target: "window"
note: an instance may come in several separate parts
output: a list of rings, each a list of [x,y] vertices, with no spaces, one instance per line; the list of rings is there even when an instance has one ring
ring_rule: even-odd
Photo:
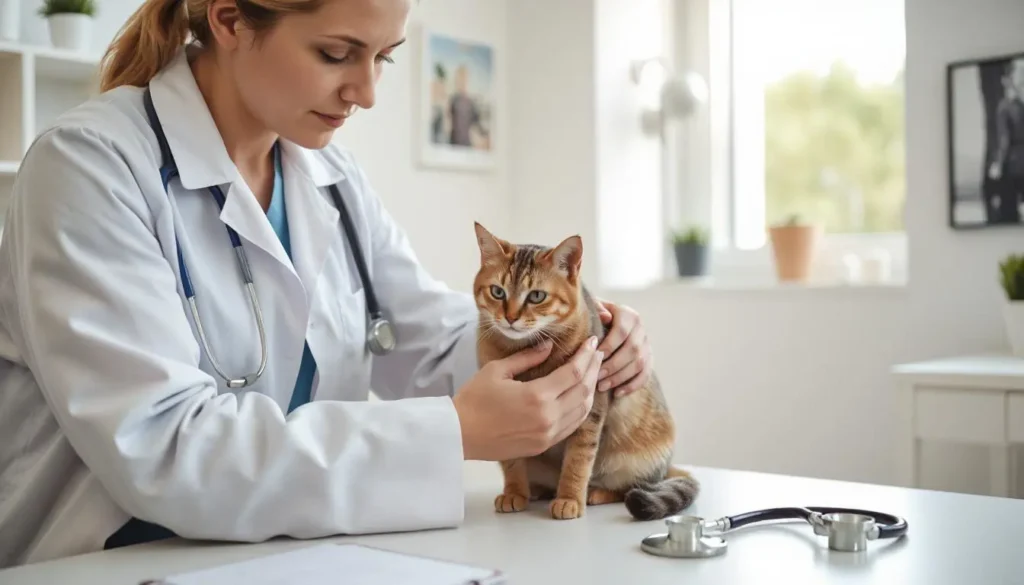
[[[905,195],[904,160],[904,102],[903,71],[905,56],[903,2],[894,0],[731,0],[726,25],[710,28],[712,63],[716,49],[727,51],[729,73],[716,86],[712,69],[712,93],[727,99],[726,178],[720,196],[728,200],[716,202],[716,226],[726,233],[719,241],[730,249],[755,250],[766,245],[765,226],[797,216],[823,224],[826,234],[890,234],[902,232]]]

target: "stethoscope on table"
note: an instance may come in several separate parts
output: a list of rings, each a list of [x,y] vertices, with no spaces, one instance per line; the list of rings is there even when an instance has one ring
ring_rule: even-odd
[[[248,294],[259,332],[261,351],[260,364],[256,372],[235,378],[224,373],[209,346],[196,303],[195,294],[181,248],[177,243],[177,254],[184,292],[197,328],[201,343],[213,367],[226,382],[229,388],[242,388],[256,383],[264,371],[268,360],[268,352],[263,317],[247,257],[238,235],[232,227],[226,226]],[[330,185],[330,191],[335,205],[339,211],[345,234],[353,253],[364,290],[369,321],[366,337],[366,344],[374,355],[386,355],[396,347],[396,339],[392,324],[385,318],[376,298],[358,239],[350,216],[336,185]],[[166,193],[171,180],[178,172],[163,129],[154,107],[148,86],[142,96],[149,121],[157,137],[163,162],[160,171],[162,182]],[[226,198],[219,186],[215,185],[209,189],[222,210]]]
[[[815,534],[828,537],[828,549],[845,552],[861,552],[867,550],[867,540],[899,538],[906,534],[908,527],[906,520],[898,516],[878,512],[849,508],[821,507],[791,507],[766,509],[710,520],[695,516],[683,515],[666,518],[667,532],[649,535],[642,540],[640,549],[652,555],[679,558],[707,558],[723,555],[727,548],[727,541],[722,537],[728,532],[745,526],[761,522],[801,519],[810,524]]]

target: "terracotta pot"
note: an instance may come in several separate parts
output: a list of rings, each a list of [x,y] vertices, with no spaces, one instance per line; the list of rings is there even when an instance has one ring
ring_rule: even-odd
[[[809,278],[811,266],[815,255],[822,230],[819,226],[811,225],[785,225],[770,227],[769,233],[777,276],[780,281],[805,281]]]

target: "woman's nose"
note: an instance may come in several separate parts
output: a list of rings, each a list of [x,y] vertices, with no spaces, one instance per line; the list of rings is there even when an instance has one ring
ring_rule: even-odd
[[[369,65],[361,65],[353,70],[351,75],[341,87],[340,96],[346,102],[355,104],[362,109],[371,109],[375,102],[375,87],[377,79],[376,65],[371,61]]]

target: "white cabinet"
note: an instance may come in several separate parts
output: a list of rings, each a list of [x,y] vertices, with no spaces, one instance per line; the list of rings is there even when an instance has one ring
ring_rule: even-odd
[[[1024,442],[1024,359],[1006,354],[960,357],[905,364],[894,367],[894,372],[910,396],[913,422],[909,435],[912,453],[910,476],[915,487],[919,485],[920,469],[920,447],[922,441],[950,442],[986,446],[989,451],[991,495],[1017,496],[1016,484],[1015,446]]]
[[[85,55],[44,46],[6,43],[0,42],[0,217],[5,208],[20,161],[37,134],[63,112],[73,107],[98,92],[99,55]]]

